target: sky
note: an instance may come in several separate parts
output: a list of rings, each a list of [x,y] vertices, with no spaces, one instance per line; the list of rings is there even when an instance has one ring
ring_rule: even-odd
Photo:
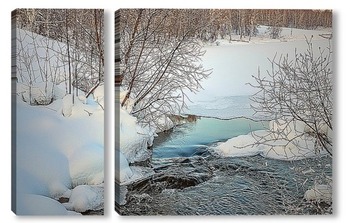
[[[29,218],[17,217],[10,211],[11,173],[11,140],[10,79],[10,58],[11,52],[10,11],[16,8],[34,7],[39,8],[105,8],[106,16],[110,18],[106,25],[106,56],[107,60],[106,73],[113,72],[113,19],[114,11],[119,8],[151,7],[164,8],[267,8],[321,8],[325,9],[330,8],[334,9],[335,33],[336,51],[335,63],[337,76],[336,81],[336,111],[335,115],[336,129],[336,151],[334,157],[335,185],[335,213],[332,217],[287,217],[283,216],[251,217],[154,217],[141,218],[131,217],[126,218],[118,216],[114,211],[114,186],[113,182],[114,176],[114,162],[112,158],[114,149],[106,150],[105,176],[106,180],[105,189],[106,217],[78,218],[64,218],[65,222],[133,222],[137,221],[150,222],[179,222],[211,222],[219,220],[221,222],[231,222],[235,220],[249,222],[280,222],[283,218],[283,222],[298,222],[302,221],[315,222],[346,222],[348,218],[348,201],[350,197],[348,186],[350,182],[348,175],[350,151],[348,147],[347,135],[350,122],[348,113],[349,107],[348,95],[350,95],[350,77],[348,73],[347,52],[350,48],[348,25],[350,14],[344,0],[323,1],[317,0],[295,0],[291,1],[259,0],[237,0],[233,1],[221,0],[130,0],[86,0],[82,1],[74,0],[49,1],[45,0],[11,0],[2,5],[0,9],[1,23],[0,47],[1,65],[1,110],[0,121],[2,129],[1,134],[1,180],[0,189],[2,196],[0,203],[2,220],[6,222],[47,222],[48,218]],[[114,136],[113,125],[106,124],[106,148],[113,148]],[[113,93],[113,82],[111,78],[106,93],[110,104],[114,104]],[[110,106],[106,111],[106,123],[113,123],[114,107]],[[61,218],[50,218],[50,222],[62,222]]]

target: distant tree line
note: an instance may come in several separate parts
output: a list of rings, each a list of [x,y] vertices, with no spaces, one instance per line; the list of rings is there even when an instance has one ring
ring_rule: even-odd
[[[257,34],[257,25],[264,25],[274,27],[284,27],[306,29],[315,29],[319,27],[332,27],[332,10],[294,10],[290,9],[286,10],[281,9],[279,10],[239,9],[162,9],[157,11],[159,12],[166,13],[168,18],[165,25],[166,27],[165,32],[170,36],[177,36],[185,32],[189,32],[188,36],[199,38],[204,41],[213,41],[219,38],[223,38],[228,35],[232,38],[232,34],[240,35],[240,38],[253,36]]]

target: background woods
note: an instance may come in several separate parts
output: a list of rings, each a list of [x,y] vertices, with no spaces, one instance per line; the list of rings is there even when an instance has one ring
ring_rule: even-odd
[[[73,104],[74,102],[74,95],[78,96],[78,90],[85,92],[86,98],[104,79],[104,59],[103,38],[104,34],[103,27],[103,10],[91,9],[92,10],[80,9],[69,10],[65,9],[22,9],[16,11],[17,27],[21,30],[17,34],[17,59],[19,66],[17,66],[17,77],[19,82],[29,87],[29,99],[30,104],[49,104],[53,99],[54,86],[64,82],[66,86],[66,90],[65,94],[72,94]],[[42,99],[33,98],[33,89],[44,82],[45,88]]]

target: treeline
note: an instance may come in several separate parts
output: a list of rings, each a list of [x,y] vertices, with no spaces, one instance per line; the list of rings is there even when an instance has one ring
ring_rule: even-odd
[[[37,9],[32,8],[28,9],[20,9],[16,10],[16,27],[57,41],[64,44],[59,44],[54,47],[45,43],[40,46],[38,37],[31,34],[32,41],[36,48],[43,47],[63,55],[55,57],[61,62],[54,66],[65,66],[64,74],[54,74],[51,72],[39,75],[41,76],[61,75],[64,77],[45,78],[40,81],[46,81],[49,79],[58,81],[66,81],[69,88],[67,93],[73,93],[72,86],[87,93],[91,88],[104,81],[104,27],[103,29],[104,17],[103,10],[97,9]],[[24,37],[17,37],[17,42],[23,41]],[[38,61],[29,61],[24,58],[23,61],[25,61],[39,64]],[[33,79],[34,81],[36,73],[32,73]],[[50,58],[43,58],[41,59],[49,61]],[[26,47],[26,45],[20,44],[16,45]],[[25,49],[18,49],[22,52],[25,52]],[[32,64],[25,64],[26,68]],[[22,54],[17,57],[25,57]],[[44,69],[39,69],[41,73]],[[47,54],[46,57],[52,56]]]
[[[159,9],[154,11],[158,16],[160,21],[165,12],[167,16],[167,25],[163,32],[170,36],[177,37],[186,32],[190,32],[190,36],[198,38],[204,41],[214,41],[219,38],[223,38],[227,36],[232,40],[232,35],[239,35],[240,39],[257,35],[257,25],[264,25],[271,26],[270,32],[281,32],[276,28],[285,27],[307,29],[315,29],[319,27],[332,27],[332,10],[271,10],[249,9],[243,9],[239,10],[233,9]],[[130,23],[124,18],[130,18],[133,13],[134,15],[136,10],[129,10],[122,19],[121,25]],[[279,33],[275,34],[271,33],[271,38],[279,38]]]

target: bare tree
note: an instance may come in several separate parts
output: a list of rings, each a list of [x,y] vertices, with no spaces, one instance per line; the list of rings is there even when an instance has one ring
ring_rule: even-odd
[[[276,57],[271,61],[272,69],[265,77],[261,76],[259,71],[258,76],[253,76],[257,85],[251,85],[257,89],[257,93],[253,95],[251,99],[255,105],[253,107],[256,113],[265,117],[274,119],[279,127],[270,126],[270,131],[279,138],[286,139],[288,143],[293,143],[295,138],[307,135],[315,139],[316,149],[326,150],[329,155],[332,155],[332,148],[333,144],[332,139],[333,124],[332,120],[333,110],[333,91],[332,81],[333,77],[332,60],[332,51],[330,45],[325,49],[314,50],[311,40],[307,40],[308,49],[303,53],[299,53],[295,52],[295,59],[289,59],[288,55],[282,56],[278,59]],[[300,131],[297,126],[300,122],[304,127]],[[291,131],[297,131],[292,138],[290,135]]]
[[[200,44],[195,38],[191,37],[195,32],[189,25],[187,29],[182,28],[190,23],[185,23],[182,18],[190,18],[191,11],[182,12],[188,15],[178,19],[177,27],[173,27],[176,31],[174,35],[169,36],[168,31],[171,29],[168,27],[171,10],[161,10],[142,9],[135,11],[124,11],[129,14],[121,17],[124,21],[120,24],[126,24],[122,29],[123,35],[121,41],[121,72],[123,76],[122,86],[126,89],[126,95],[122,101],[121,105],[125,107],[129,107],[131,113],[138,117],[140,121],[162,128],[156,120],[161,116],[165,116],[169,114],[177,114],[186,106],[187,92],[194,92],[199,90],[201,86],[200,81],[209,76],[209,71],[205,70],[200,64],[200,58],[204,53]]]
[[[19,9],[17,23],[18,33],[17,37],[18,53],[17,52],[19,82],[28,87],[29,101],[30,104],[46,104],[51,103],[52,99],[54,86],[64,81],[66,85],[66,93],[71,94],[74,101],[74,95],[78,96],[78,90],[85,92],[87,98],[103,80],[104,55],[103,48],[103,10],[88,10],[76,9],[72,10],[62,9]],[[34,101],[33,95],[33,89],[38,90],[37,85],[44,83],[43,94],[46,98],[42,98],[41,102]]]

